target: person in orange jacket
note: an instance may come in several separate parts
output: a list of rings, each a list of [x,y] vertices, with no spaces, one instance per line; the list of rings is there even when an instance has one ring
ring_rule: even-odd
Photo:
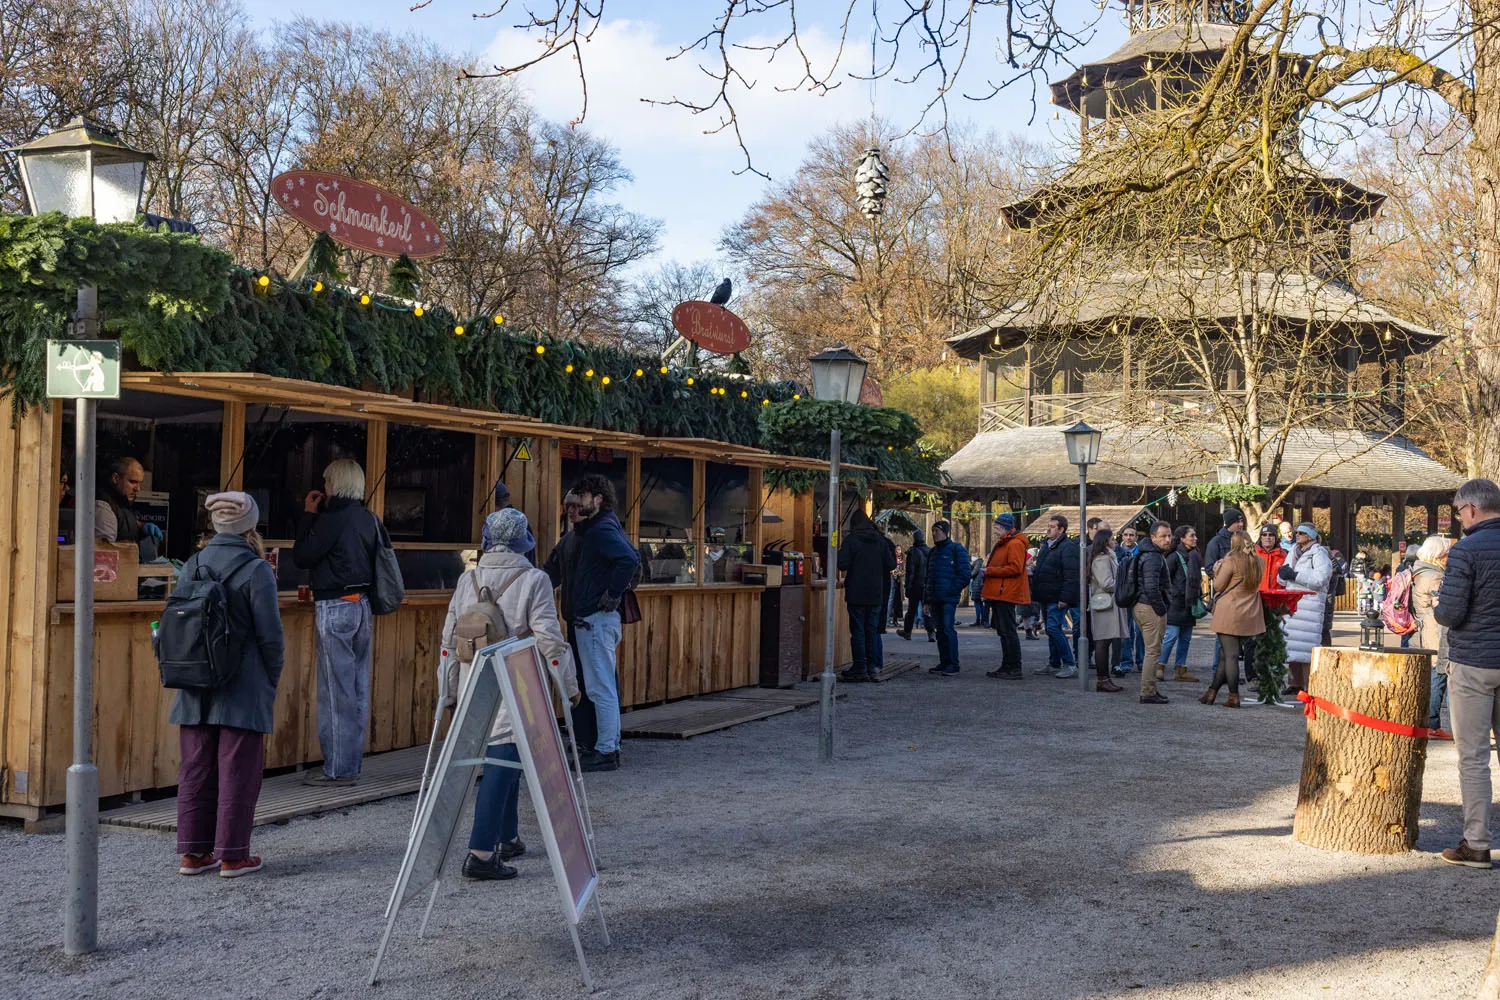
[[[1002,512],[995,519],[996,526],[1004,532],[994,545],[986,563],[982,598],[990,602],[992,622],[1001,641],[1002,665],[986,674],[990,677],[1015,680],[1022,679],[1021,651],[1016,622],[1017,607],[1030,604],[1030,586],[1026,570],[1027,556],[1027,539],[1017,531],[1014,515]]]

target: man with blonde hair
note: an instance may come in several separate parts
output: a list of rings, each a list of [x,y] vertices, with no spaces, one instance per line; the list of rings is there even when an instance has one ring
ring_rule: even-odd
[[[365,476],[362,467],[351,459],[337,459],[324,469],[324,491],[312,490],[306,495],[292,553],[294,565],[309,572],[316,614],[318,736],[324,759],[323,770],[304,779],[304,785],[354,785],[360,773],[368,718],[373,618],[368,593],[374,581],[374,564],[381,531],[378,519],[364,506]]]

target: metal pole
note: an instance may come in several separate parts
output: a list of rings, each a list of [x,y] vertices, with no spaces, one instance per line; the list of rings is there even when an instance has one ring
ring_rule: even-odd
[[[1088,691],[1089,671],[1079,653],[1087,651],[1088,617],[1087,582],[1089,569],[1088,565],[1087,510],[1086,483],[1088,466],[1080,464],[1079,522],[1080,538],[1078,609],[1078,629],[1075,633],[1075,661],[1078,671],[1081,691]]]
[[[841,432],[835,427],[831,432],[830,449],[829,501],[826,507],[828,520],[827,551],[825,562],[825,662],[821,680],[820,745],[820,761],[829,762],[833,760],[835,686],[836,680],[834,668],[835,650],[835,608],[837,576],[837,539],[842,507],[839,491]]]
[[[98,799],[98,772],[92,758],[94,701],[94,608],[93,604],[95,461],[95,417],[93,400],[81,398],[75,401],[75,511],[73,761],[66,774],[65,819],[68,882],[65,910],[65,952],[70,955],[89,954],[97,949]],[[97,328],[97,289],[85,286],[78,291],[78,326],[84,339],[93,335]]]

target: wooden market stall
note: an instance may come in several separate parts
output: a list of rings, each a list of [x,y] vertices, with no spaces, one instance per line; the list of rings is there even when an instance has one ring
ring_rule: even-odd
[[[132,454],[150,474],[140,503],[155,504],[169,557],[187,558],[203,533],[202,498],[217,489],[241,489],[256,495],[280,584],[287,653],[265,765],[274,769],[321,760],[316,731],[314,604],[300,599],[290,548],[303,493],[320,485],[321,469],[335,457],[354,457],[366,468],[368,504],[387,523],[409,588],[404,607],[375,621],[368,753],[408,747],[428,740],[436,690],[435,663],[442,621],[455,580],[475,546],[499,480],[531,521],[542,556],[559,535],[561,492],[578,474],[601,471],[616,483],[621,521],[643,555],[642,622],[626,629],[620,655],[620,702],[627,708],[758,683],[760,675],[761,599],[766,583],[744,582],[742,566],[760,566],[770,520],[787,548],[809,553],[813,544],[813,496],[768,487],[768,470],[823,471],[825,462],[699,439],[657,438],[567,425],[259,374],[126,372],[121,399],[99,405],[100,456]],[[58,572],[59,554],[71,555],[71,407],[0,412],[0,649],[0,814],[33,819],[62,802],[71,743],[72,631],[71,586]],[[148,584],[131,599],[96,602],[96,753],[102,797],[172,787],[178,763],[177,733],[167,720],[173,693],[162,690],[148,630],[163,608],[163,591]],[[822,586],[808,574],[798,601],[807,623],[801,653],[807,676],[822,670]],[[847,662],[847,628],[841,628],[840,664]]]

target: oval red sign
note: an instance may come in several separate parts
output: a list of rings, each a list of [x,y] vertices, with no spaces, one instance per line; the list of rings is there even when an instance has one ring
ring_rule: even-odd
[[[732,354],[746,349],[751,343],[751,331],[741,318],[721,306],[702,301],[685,301],[675,307],[672,314],[673,326],[682,336],[708,350],[720,354]]]
[[[290,171],[277,176],[273,182],[273,195],[283,210],[314,231],[327,233],[338,242],[355,249],[394,258],[404,253],[413,258],[429,258],[441,254],[445,241],[434,222],[421,211],[400,197],[373,185],[347,177],[319,171]]]

